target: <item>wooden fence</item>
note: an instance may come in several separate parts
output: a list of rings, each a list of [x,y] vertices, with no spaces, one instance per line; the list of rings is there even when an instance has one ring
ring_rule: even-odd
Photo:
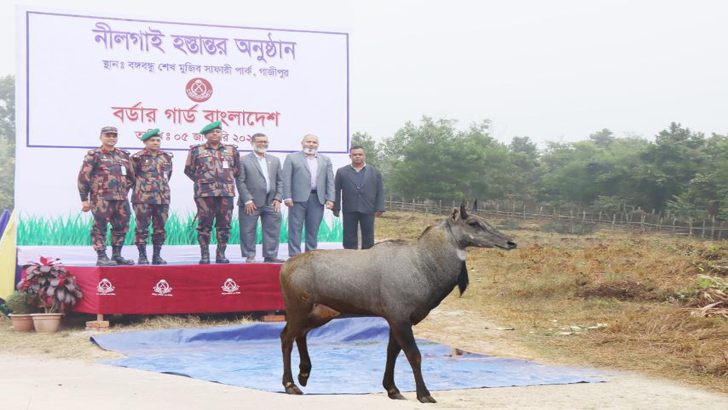
[[[612,212],[595,208],[577,208],[571,207],[565,208],[536,204],[496,202],[490,202],[479,203],[478,210],[479,215],[499,217],[513,219],[545,219],[575,223],[583,223],[630,227],[644,231],[661,231],[673,234],[691,236],[704,239],[715,240],[728,239],[728,224],[715,218],[696,220],[681,220],[668,213],[657,212],[653,211],[649,213],[639,209],[626,212]],[[388,198],[385,202],[387,210],[446,215],[450,213],[453,207],[460,205],[456,201],[413,200]]]

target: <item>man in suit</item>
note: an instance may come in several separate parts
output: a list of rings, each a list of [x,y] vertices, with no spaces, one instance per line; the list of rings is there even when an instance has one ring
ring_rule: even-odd
[[[264,262],[273,263],[281,263],[285,261],[278,258],[279,238],[281,219],[280,209],[282,197],[283,184],[280,161],[277,157],[267,154],[269,139],[265,134],[257,133],[252,136],[251,143],[255,152],[246,155],[241,158],[241,171],[236,180],[239,194],[239,221],[241,241],[241,252],[247,263],[255,262],[256,248],[256,228],[257,222],[260,216],[263,234],[263,250]]]
[[[334,215],[338,217],[343,204],[343,245],[345,249],[358,249],[358,230],[361,225],[362,237],[362,249],[371,248],[374,244],[374,228],[375,216],[380,217],[385,210],[382,176],[378,169],[365,163],[366,156],[363,146],[353,146],[350,150],[349,156],[352,163],[337,170],[335,178],[335,202],[333,210]]]
[[[301,252],[301,236],[304,223],[306,232],[305,245],[306,252],[317,248],[317,236],[324,212],[324,208],[332,210],[334,202],[334,177],[331,159],[318,153],[319,141],[317,136],[308,133],[302,140],[302,151],[288,155],[285,160],[283,168],[283,194],[284,202],[289,209],[288,218],[288,243],[289,257]]]

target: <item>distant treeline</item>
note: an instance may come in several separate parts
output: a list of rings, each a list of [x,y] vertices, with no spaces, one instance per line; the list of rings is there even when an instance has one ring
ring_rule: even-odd
[[[0,78],[0,212],[4,209],[13,209],[14,199],[15,150],[15,77],[9,75]]]
[[[434,120],[425,116],[419,124],[407,123],[392,136],[378,143],[367,133],[355,133],[351,144],[364,146],[367,151],[367,161],[380,169],[386,179],[387,196],[449,201],[453,198],[479,198],[492,201],[505,200],[561,206],[597,207],[608,211],[627,212],[637,209],[667,212],[684,220],[707,218],[728,219],[728,136],[716,134],[707,136],[674,123],[657,134],[653,141],[634,136],[618,137],[606,128],[596,132],[583,141],[568,143],[549,142],[541,151],[529,137],[514,137],[509,144],[502,143],[489,136],[489,121],[471,125],[467,130],[457,130],[455,120]]]
[[[617,137],[608,128],[596,132],[583,141],[568,143],[550,143],[542,150],[527,136],[513,138],[509,144],[501,143],[490,136],[489,121],[483,121],[464,130],[457,129],[455,120],[434,120],[425,116],[418,125],[408,122],[392,136],[377,142],[368,133],[354,133],[351,144],[366,146],[367,162],[376,166],[382,171],[386,182],[387,196],[449,201],[455,198],[479,198],[490,201],[506,200],[555,206],[596,207],[609,211],[626,212],[640,208],[646,211],[667,211],[684,220],[710,218],[728,221],[728,136],[718,134],[706,135],[673,123],[666,129],[658,132],[653,141],[635,136]],[[15,76],[0,77],[0,209],[11,209],[13,205],[15,126]]]

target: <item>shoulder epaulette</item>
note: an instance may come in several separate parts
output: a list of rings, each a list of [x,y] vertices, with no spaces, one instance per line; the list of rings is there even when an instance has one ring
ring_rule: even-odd
[[[169,158],[173,158],[174,156],[175,155],[171,152],[165,151],[161,151],[161,153],[169,157]]]

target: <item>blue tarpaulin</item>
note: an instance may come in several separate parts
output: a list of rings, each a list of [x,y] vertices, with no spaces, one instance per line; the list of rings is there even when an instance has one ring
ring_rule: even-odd
[[[144,370],[182,375],[198,379],[268,391],[282,391],[282,362],[279,336],[284,323],[260,323],[256,324],[202,329],[181,329],[134,332],[97,336],[92,338],[101,348],[126,354],[128,358],[103,362],[108,364]],[[313,367],[308,386],[301,389],[308,394],[355,394],[383,392],[381,382],[385,366],[389,329],[385,320],[378,318],[346,318],[333,321],[322,327],[312,330],[308,336],[308,345]],[[453,357],[451,347],[425,340],[417,340],[423,357],[422,370],[427,386],[431,391],[491,387],[565,384],[603,381],[591,370],[549,366],[532,362],[467,353]],[[396,364],[395,381],[401,391],[415,391],[414,380],[410,366],[402,352]],[[292,368],[295,378],[298,372],[298,354],[294,345]]]

